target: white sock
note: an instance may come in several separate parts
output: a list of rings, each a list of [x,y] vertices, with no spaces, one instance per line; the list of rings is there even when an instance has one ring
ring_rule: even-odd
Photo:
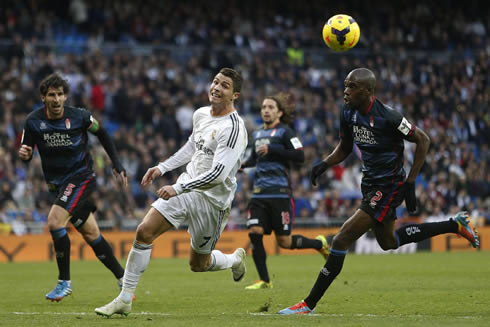
[[[218,250],[213,250],[211,254],[211,258],[212,260],[211,264],[208,268],[208,271],[216,271],[228,269],[230,268],[239,261],[234,254],[225,254]]]
[[[143,244],[137,241],[134,241],[130,252],[128,258],[123,279],[123,287],[119,297],[123,302],[127,303],[131,303],[136,288],[139,280],[142,274],[146,269],[149,263],[152,249],[152,245]]]

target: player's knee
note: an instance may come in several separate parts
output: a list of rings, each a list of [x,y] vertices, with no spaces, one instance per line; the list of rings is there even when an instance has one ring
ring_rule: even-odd
[[[334,236],[332,242],[332,248],[340,250],[345,250],[349,248],[351,244],[350,245],[349,237],[344,233],[340,232]]]
[[[138,225],[136,232],[136,240],[147,244],[151,244],[153,240],[153,237],[154,233],[152,229],[149,225],[144,222],[143,222]]]
[[[90,231],[86,232],[81,232],[84,239],[89,244],[98,239],[99,235],[99,233],[97,232]]]
[[[55,215],[51,215],[49,216],[48,217],[47,225],[49,229],[49,230],[53,230],[65,227],[66,226],[66,222],[65,224],[62,223],[64,222]]]
[[[289,249],[291,249],[292,243],[290,239],[280,238],[279,239],[278,237],[277,242],[280,248]]]
[[[387,240],[383,239],[384,240],[378,240],[378,243],[383,250],[385,251],[394,249],[398,248],[398,247],[397,243],[395,239],[391,240]]]

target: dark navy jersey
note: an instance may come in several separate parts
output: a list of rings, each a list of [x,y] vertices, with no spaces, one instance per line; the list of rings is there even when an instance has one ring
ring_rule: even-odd
[[[24,130],[22,140],[22,144],[28,145],[32,147],[37,146],[39,152],[41,157],[44,176],[50,188],[62,185],[66,180],[75,175],[87,173],[88,174],[93,173],[93,164],[91,156],[88,150],[88,130],[95,132],[98,127],[98,123],[92,116],[90,112],[84,109],[68,106],[64,106],[64,113],[62,118],[56,119],[48,119],[46,111],[44,107],[36,110],[29,114],[25,122]]]
[[[403,163],[404,139],[414,134],[415,130],[415,126],[411,123],[398,112],[387,106],[377,99],[374,98],[366,114],[362,114],[356,110],[352,109],[345,105],[341,111],[340,122],[340,137],[346,140],[354,142],[360,150],[362,155],[363,166],[362,170],[363,174],[362,184],[366,186],[379,185],[383,185],[405,180],[405,172],[403,168]]]
[[[246,162],[251,166],[255,163],[256,168],[255,173],[253,193],[252,198],[268,197],[285,198],[290,197],[291,193],[290,183],[288,174],[290,162],[285,158],[276,154],[282,150],[302,150],[302,146],[301,142],[297,137],[294,131],[286,125],[280,123],[271,128],[267,129],[261,128],[253,132],[252,153],[252,157]],[[269,146],[269,153],[265,156],[260,156],[256,152],[260,146],[265,144]]]

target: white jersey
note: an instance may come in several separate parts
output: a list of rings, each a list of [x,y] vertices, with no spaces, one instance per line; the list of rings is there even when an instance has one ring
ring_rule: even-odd
[[[241,165],[248,140],[245,124],[236,111],[221,117],[212,117],[211,112],[211,106],[200,108],[193,113],[193,131],[185,145],[172,156],[158,166],[163,174],[186,164],[186,172],[181,175],[173,186],[177,194],[193,191],[202,192],[215,207],[222,209],[230,208],[237,187],[236,180],[236,174]]]

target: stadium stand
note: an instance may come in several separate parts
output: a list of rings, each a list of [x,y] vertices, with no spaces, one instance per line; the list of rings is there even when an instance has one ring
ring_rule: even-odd
[[[273,1],[218,1],[211,4],[198,1],[173,2],[169,5],[160,1],[139,2],[127,1],[74,0],[70,1],[6,1],[0,13],[0,206],[0,233],[44,233],[49,205],[38,155],[27,167],[17,157],[23,122],[29,112],[40,105],[37,86],[44,76],[55,71],[62,73],[72,86],[68,104],[88,108],[106,126],[113,136],[131,180],[130,192],[121,193],[112,178],[110,162],[95,141],[93,151],[97,173],[97,218],[102,229],[134,230],[146,207],[154,200],[157,187],[174,180],[178,174],[168,174],[149,189],[142,189],[139,183],[147,168],[169,156],[187,139],[193,110],[207,103],[207,81],[222,66],[233,66],[243,73],[245,81],[238,107],[251,132],[260,122],[259,105],[262,98],[279,90],[292,92],[297,102],[295,127],[305,146],[306,164],[292,171],[291,177],[297,201],[296,225],[329,226],[343,222],[359,206],[360,160],[355,153],[343,165],[331,170],[315,189],[309,184],[308,169],[321,154],[331,151],[338,136],[338,114],[342,99],[343,78],[353,67],[366,66],[378,75],[377,95],[429,133],[433,143],[417,182],[417,193],[421,207],[418,220],[439,221],[460,210],[468,210],[475,225],[490,225],[490,154],[489,79],[490,31],[489,4],[484,1],[452,1],[419,3],[416,7],[406,0],[393,3],[380,0],[367,2],[347,1],[332,4],[327,13],[323,1],[309,1],[307,6],[297,1],[282,1],[279,10]],[[358,19],[362,32],[359,46],[345,54],[334,54],[323,45],[320,30],[329,14],[347,11],[354,2],[357,10],[349,14]],[[241,174],[228,228],[243,228],[253,175],[252,170]],[[412,148],[406,143],[406,166],[410,165]],[[398,213],[399,217],[410,219],[402,206]]]

